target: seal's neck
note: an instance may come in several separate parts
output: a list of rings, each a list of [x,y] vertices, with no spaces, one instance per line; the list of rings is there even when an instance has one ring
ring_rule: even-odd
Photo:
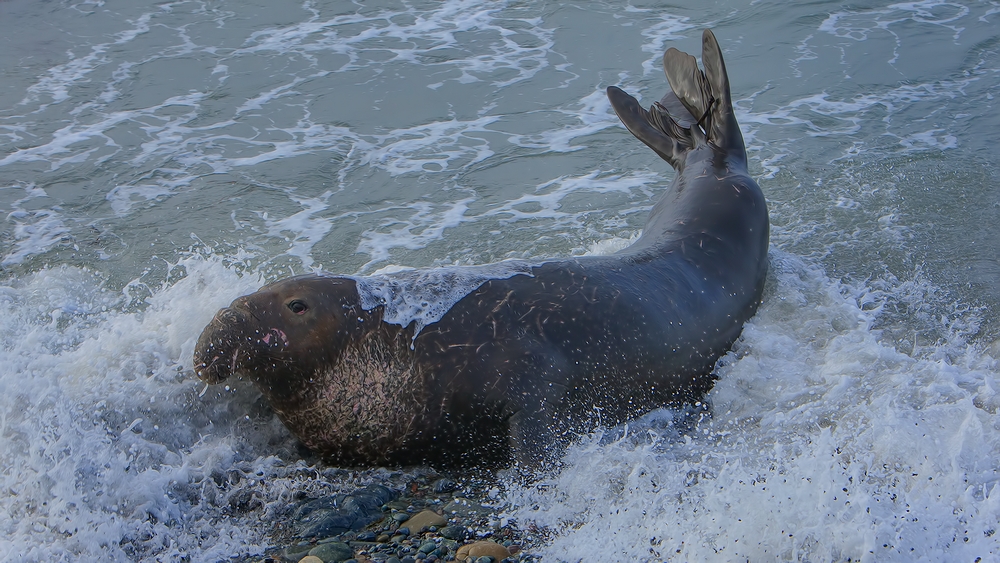
[[[428,422],[439,409],[430,402],[425,374],[417,367],[407,332],[397,326],[379,322],[379,327],[347,345],[340,356],[332,365],[320,366],[308,373],[294,374],[287,389],[263,391],[287,427],[314,452],[342,459],[377,459],[381,453],[398,450],[415,439],[419,429],[429,427]]]

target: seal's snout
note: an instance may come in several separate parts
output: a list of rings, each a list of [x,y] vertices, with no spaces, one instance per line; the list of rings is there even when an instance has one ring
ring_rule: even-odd
[[[199,378],[208,383],[219,383],[232,375],[239,368],[240,346],[247,340],[242,336],[245,331],[247,318],[246,314],[234,308],[223,308],[217,312],[214,318],[203,331],[195,347],[194,362],[194,369]]]
[[[245,320],[245,315],[232,308],[224,308],[218,311],[213,321],[223,325],[237,325]]]

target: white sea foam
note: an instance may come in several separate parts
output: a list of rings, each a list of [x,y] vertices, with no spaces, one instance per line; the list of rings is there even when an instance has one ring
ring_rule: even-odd
[[[358,287],[362,307],[367,310],[380,306],[384,307],[384,321],[405,327],[414,324],[414,339],[423,328],[438,321],[461,299],[490,279],[506,279],[516,275],[531,275],[531,263],[520,261],[505,261],[481,266],[459,266],[424,269],[394,269],[369,276],[354,277]]]
[[[257,31],[248,40],[249,45],[235,54],[270,52],[297,54],[315,62],[318,53],[338,53],[348,56],[348,62],[334,71],[342,72],[384,63],[386,53],[391,54],[389,61],[414,63],[427,66],[434,74],[443,73],[451,80],[467,83],[488,79],[500,71],[513,71],[513,76],[505,79],[495,78],[490,81],[495,86],[501,88],[529,79],[548,66],[548,52],[552,45],[552,30],[541,27],[539,18],[520,18],[497,15],[505,7],[503,3],[487,6],[477,0],[448,0],[427,11],[405,6],[401,9],[339,15],[325,20],[315,9],[309,20],[288,26]],[[455,35],[473,32],[485,43],[481,52],[460,57],[449,56],[443,60],[436,60],[439,54],[452,54],[464,48]],[[429,85],[433,88],[440,87],[441,82]],[[520,38],[518,34],[526,34],[530,39]]]
[[[58,209],[54,208],[28,210],[23,207],[26,202],[38,198],[47,198],[48,194],[42,189],[33,184],[22,186],[12,186],[5,189],[11,190],[24,189],[25,196],[14,201],[5,219],[13,224],[13,245],[10,251],[0,257],[0,266],[9,266],[20,263],[29,256],[41,254],[61,243],[67,238],[70,231]]]
[[[108,62],[108,51],[115,46],[127,44],[139,35],[148,32],[152,14],[147,13],[142,15],[134,21],[128,22],[135,27],[115,34],[114,41],[93,46],[88,54],[80,57],[72,56],[68,62],[51,68],[45,76],[40,77],[38,81],[27,90],[27,96],[21,101],[21,105],[27,105],[37,101],[41,98],[48,98],[51,102],[56,104],[66,101],[69,97],[69,88],[79,82],[86,81],[95,68]],[[47,104],[43,104],[40,109],[44,109]]]
[[[174,266],[188,273],[179,283],[156,290],[142,311],[124,312],[125,295],[105,289],[99,274],[65,266],[42,270],[0,289],[0,333],[5,346],[0,347],[0,428],[5,444],[0,454],[4,468],[0,522],[5,538],[0,544],[0,558],[7,561],[164,560],[195,549],[211,560],[258,543],[262,535],[233,521],[219,522],[210,515],[225,510],[225,497],[202,496],[213,472],[230,470],[243,456],[237,443],[212,428],[219,404],[208,399],[195,401],[197,384],[188,371],[196,335],[218,307],[239,294],[257,288],[261,279],[251,275],[238,277],[218,261],[192,258]],[[267,467],[275,462],[251,457],[245,469]]]
[[[147,203],[157,201],[162,201],[174,193],[172,189],[160,183],[156,184],[130,185],[122,185],[112,188],[105,196],[114,212],[120,217],[124,216],[138,203]],[[181,185],[188,184],[184,180]]]
[[[570,449],[563,468],[540,486],[510,486],[511,517],[548,528],[556,534],[542,554],[545,561],[634,560],[812,560],[992,560],[1000,551],[997,524],[1000,519],[1000,437],[996,421],[998,373],[996,361],[957,341],[919,356],[908,355],[881,343],[871,327],[877,310],[865,288],[839,286],[814,267],[781,252],[772,254],[774,287],[734,351],[722,361],[718,381],[709,395],[713,414],[679,435],[668,412],[664,422],[638,422],[630,435],[605,444],[597,435]]]
[[[642,209],[648,209],[653,193],[649,186],[663,183],[663,176],[651,173],[632,173],[625,175],[606,174],[598,169],[585,175],[576,177],[561,177],[537,186],[533,193],[525,194],[506,202],[487,212],[487,215],[495,215],[501,217],[504,222],[513,222],[525,219],[543,219],[558,223],[566,223],[568,218],[576,222],[579,218],[580,210],[568,211],[563,208],[567,197],[572,194],[579,195],[583,193],[600,194],[619,193],[629,195],[635,190],[642,194]]]
[[[16,211],[9,214],[7,219],[14,221],[15,225],[13,233],[16,241],[13,249],[0,260],[0,265],[7,266],[21,263],[27,256],[44,253],[64,240],[70,230],[63,220],[62,216],[55,210],[48,209],[28,212]]]
[[[569,118],[571,123],[560,128],[529,135],[512,135],[507,138],[510,143],[523,147],[555,152],[571,152],[583,149],[584,145],[570,144],[576,139],[590,135],[610,127],[617,126],[619,122],[613,112],[609,101],[604,91],[595,88],[595,91],[587,95],[572,107],[556,110]]]
[[[643,52],[649,53],[650,58],[643,62],[642,67],[645,76],[663,73],[663,55],[669,43],[685,38],[684,32],[692,29],[694,25],[689,18],[668,13],[663,13],[659,10],[645,9],[639,9],[630,5],[626,9],[631,12],[648,13],[655,15],[660,21],[642,29],[641,33],[646,40],[642,47]]]
[[[613,254],[628,247],[638,240],[642,233],[637,233],[627,238],[619,237],[614,237],[593,242],[582,255],[589,255],[600,256]]]
[[[305,270],[313,270],[312,248],[332,229],[332,220],[328,218],[315,216],[327,209],[331,192],[326,192],[315,198],[307,198],[291,196],[297,203],[303,206],[302,210],[287,217],[276,219],[264,218],[269,232],[272,236],[285,236],[290,243],[290,248],[286,251],[287,255],[297,257]]]
[[[375,136],[373,141],[358,143],[360,157],[353,166],[375,166],[384,169],[393,175],[420,172],[433,172],[448,171],[453,174],[457,169],[471,166],[488,158],[494,154],[489,142],[472,134],[477,133],[492,132],[487,126],[498,120],[497,116],[488,116],[469,121],[452,120],[443,122],[433,122],[409,128],[397,129],[386,135]]]
[[[936,0],[924,0],[915,2],[902,2],[883,7],[835,12],[829,15],[819,26],[819,30],[830,33],[838,37],[861,41],[868,39],[871,33],[877,30],[890,30],[891,25],[906,22],[916,22],[941,26],[953,30],[956,40],[964,28],[953,23],[969,14],[969,8],[959,3]]]
[[[582,237],[602,236],[587,225],[595,223],[611,229],[627,227],[626,217],[648,211],[650,203],[665,180],[661,175],[650,173],[608,174],[598,169],[579,177],[561,177],[537,186],[533,192],[500,202],[477,214],[468,213],[472,198],[466,198],[443,204],[419,201],[407,205],[403,210],[409,216],[383,220],[381,225],[363,232],[356,252],[368,255],[368,261],[358,270],[363,273],[392,258],[395,250],[420,250],[446,238],[446,231],[467,223],[477,222],[486,219],[494,220],[508,228],[519,222],[539,222],[545,224],[550,231],[555,224],[563,230],[572,230]],[[636,203],[630,206],[624,206],[613,216],[600,216],[602,210],[593,208],[591,196],[616,196]],[[580,248],[575,253],[586,253],[587,248]]]
[[[908,135],[898,141],[901,145],[907,149],[918,149],[924,147],[936,150],[943,150],[956,148],[958,144],[958,139],[953,135],[941,129],[934,129],[927,131],[921,132]]]
[[[405,219],[388,220],[376,230],[366,230],[361,237],[357,252],[370,255],[370,259],[361,269],[362,273],[376,264],[390,258],[392,249],[398,248],[410,250],[415,250],[426,247],[430,242],[441,239],[445,230],[456,226],[471,219],[466,216],[467,207],[470,199],[466,198],[455,202],[447,203],[441,206],[425,201],[415,202],[405,207],[410,216]]]
[[[860,94],[849,99],[836,99],[825,91],[786,102],[782,106],[765,111],[747,109],[753,102],[754,96],[738,101],[740,123],[749,129],[745,136],[748,147],[759,143],[755,135],[760,126],[768,126],[773,134],[776,128],[789,128],[795,131],[791,136],[798,139],[801,132],[813,137],[856,137],[864,127],[880,128],[885,136],[896,138],[902,150],[906,152],[920,152],[930,150],[943,150],[958,147],[958,139],[946,129],[936,129],[920,132],[911,132],[913,124],[901,117],[920,108],[928,107],[936,111],[936,106],[960,95],[964,89],[980,80],[980,74],[957,80],[943,80],[927,83],[902,85],[877,94]],[[767,148],[769,153],[763,163],[770,178],[778,171],[777,161],[786,156],[786,152],[772,141]],[[833,161],[859,149],[851,144],[847,152],[837,154]],[[954,121],[948,121],[947,125],[954,126]],[[872,139],[872,135],[865,135],[865,139]],[[971,116],[959,116],[964,120]]]

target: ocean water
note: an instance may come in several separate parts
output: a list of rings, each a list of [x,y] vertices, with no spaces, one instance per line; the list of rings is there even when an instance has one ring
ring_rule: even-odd
[[[194,341],[217,308],[271,280],[319,269],[348,274],[609,252],[633,238],[673,172],[619,124],[603,92],[618,84],[649,104],[667,89],[658,61],[669,45],[698,55],[701,28],[712,27],[722,45],[752,168],[771,206],[771,269],[763,305],[732,352],[720,362],[706,417],[666,411],[579,439],[559,467],[532,484],[501,482],[498,517],[547,535],[534,549],[545,561],[988,561],[1000,558],[1000,319],[1000,2],[823,2],[509,2],[485,0],[314,2],[0,0],[0,540],[0,561],[216,561],[263,552],[283,508],[299,496],[400,477],[396,470],[347,471],[323,466],[301,451],[246,381],[208,388],[190,373]]]

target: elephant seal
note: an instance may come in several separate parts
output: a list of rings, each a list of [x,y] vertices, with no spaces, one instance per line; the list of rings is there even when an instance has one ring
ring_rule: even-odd
[[[760,302],[766,273],[769,226],[765,199],[748,172],[744,142],[734,115],[726,70],[716,38],[707,29],[703,36],[703,74],[693,57],[671,48],[664,55],[664,67],[671,91],[647,111],[622,89],[607,88],[614,109],[629,130],[677,170],[674,181],[653,207],[640,239],[613,255],[576,257],[535,262],[513,261],[477,267],[414,271],[368,277],[309,274],[274,282],[220,310],[198,340],[193,363],[200,378],[214,384],[236,373],[253,380],[285,425],[309,448],[331,462],[343,464],[408,464],[421,462],[499,466],[515,461],[532,468],[559,455],[567,441],[596,424],[613,425],[658,407],[694,400],[711,388],[713,365],[731,346]]]

